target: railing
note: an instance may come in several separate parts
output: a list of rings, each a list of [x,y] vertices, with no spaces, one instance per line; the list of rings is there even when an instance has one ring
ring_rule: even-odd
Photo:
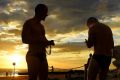
[[[86,64],[79,67],[76,67],[68,69],[64,69],[68,71],[68,73],[71,71],[82,68],[83,66],[84,68],[84,80],[87,80],[87,65]],[[49,66],[50,69],[51,67],[51,72],[54,72],[54,69],[61,70],[65,70],[61,68],[54,68],[53,66]],[[69,74],[69,78],[71,75],[72,74]]]

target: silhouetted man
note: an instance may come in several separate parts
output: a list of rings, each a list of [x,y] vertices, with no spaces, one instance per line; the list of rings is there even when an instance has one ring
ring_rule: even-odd
[[[90,63],[91,57],[92,59],[92,54],[90,52],[89,56],[86,66],[88,70],[88,67]]]
[[[39,77],[39,80],[48,80],[48,65],[46,57],[46,50],[45,48],[50,45],[54,45],[53,39],[52,41],[48,41],[45,36],[45,31],[44,27],[41,23],[42,19],[44,21],[47,15],[48,11],[48,7],[46,5],[42,4],[38,4],[35,9],[35,16],[33,18],[26,21],[23,26],[22,35],[22,39],[23,43],[28,44],[29,48],[28,53],[27,51],[26,59],[28,68],[29,80],[37,80],[37,77]]]
[[[92,54],[90,52],[89,57],[87,63],[83,66],[85,66],[85,75],[84,73],[85,80],[87,80],[87,75],[88,67],[90,63],[91,57],[92,59]]]
[[[99,75],[99,80],[105,80],[107,73],[109,69],[109,66],[111,62],[112,52],[113,46],[114,48],[113,35],[111,29],[106,25],[102,23],[99,22],[96,18],[92,17],[90,17],[87,21],[87,25],[89,29],[88,36],[88,41],[86,40],[87,47],[90,48],[93,46],[94,48],[94,53],[89,66],[88,71],[88,80],[96,80],[96,77],[98,73]]]

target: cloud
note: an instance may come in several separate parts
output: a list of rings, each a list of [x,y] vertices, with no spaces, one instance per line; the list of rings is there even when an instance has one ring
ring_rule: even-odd
[[[100,14],[106,14],[104,13],[108,12],[108,0],[99,0],[99,3],[97,7],[97,13]]]
[[[59,44],[55,45],[55,47],[53,49],[53,53],[67,53],[80,54],[80,52],[85,50],[85,51],[89,50],[84,42],[69,42],[67,43]]]
[[[7,0],[10,2],[7,3],[6,1],[6,5],[3,7],[1,7],[1,12],[0,13],[1,17],[0,15],[0,21],[5,21],[9,22],[9,20],[24,20],[26,16],[27,12],[27,10],[30,8],[26,5],[28,4],[23,0],[19,1],[13,0]],[[3,3],[1,2],[0,2],[1,5]],[[27,17],[28,17],[28,16],[27,15]]]
[[[11,0],[0,0],[0,8],[2,8],[6,6],[10,1]]]
[[[73,30],[77,30],[75,31],[79,30],[80,31],[85,29],[80,29],[84,27],[83,24],[85,24],[85,22],[89,15],[90,17],[90,14],[95,14],[94,11],[90,5],[90,4],[87,3],[91,2],[89,0],[84,2],[85,1],[77,1],[79,0],[73,1],[74,0],[68,1],[59,1],[51,0],[53,1],[48,1],[48,7],[50,7],[50,14],[56,15],[56,18],[52,19],[50,17],[46,23],[48,24],[47,26],[52,29],[54,28],[54,31],[52,32],[61,33],[67,33]],[[94,5],[96,2],[97,1],[93,1]],[[58,2],[59,4],[59,5],[57,4]]]
[[[6,5],[5,8],[4,13],[1,13],[0,16],[1,14],[0,20],[1,18],[4,22],[5,21],[9,22],[9,20],[16,20],[21,22],[21,27],[22,25],[26,19],[30,19],[29,18],[34,16],[34,9],[36,5],[40,3],[44,3],[48,6],[49,10],[49,14],[50,14],[46,20],[45,25],[48,32],[52,34],[53,33],[59,34],[60,33],[65,34],[63,33],[68,33],[74,30],[75,31],[80,31],[85,30],[84,26],[88,17],[93,16],[100,18],[104,16],[109,17],[111,18],[111,14],[113,15],[120,10],[117,9],[115,12],[116,7],[117,8],[119,8],[119,0],[115,0],[113,4],[113,1],[111,0],[97,0],[99,1],[93,0],[85,0],[87,1],[75,0],[66,1],[62,0],[58,1],[54,0],[35,0],[34,1],[30,0],[23,0],[19,1],[11,0],[13,1],[9,1],[9,5]],[[8,3],[8,1],[7,0],[3,3]],[[106,12],[106,13],[103,12],[107,11]],[[7,14],[8,13],[10,14]]]
[[[109,0],[108,3],[109,10],[111,13],[115,13],[119,14],[116,12],[120,12],[120,7],[119,3],[120,5],[120,0]]]
[[[10,42],[6,41],[0,41],[0,51],[7,51],[11,52],[14,51],[14,47],[18,44]]]
[[[61,0],[61,1],[52,0],[50,1],[46,1],[47,4],[50,9],[50,14],[52,14],[57,17],[50,18],[50,16],[46,23],[48,24],[46,25],[48,29],[48,31],[54,32],[57,33],[68,33],[72,31],[73,30],[78,31],[85,30],[84,26],[86,23],[87,18],[91,16],[94,16],[100,19],[103,19],[103,17],[107,17],[111,18],[111,17],[116,15],[116,12],[120,11],[118,10],[114,11],[116,10],[111,11],[112,6],[109,5],[114,5],[116,4],[118,6],[113,7],[113,9],[117,8],[119,5],[118,3],[120,2],[119,0],[115,0],[114,3],[115,4],[112,4],[112,1],[105,0],[101,0],[97,1],[95,0],[89,1],[91,0],[83,1],[78,0],[74,1],[73,0],[69,1],[65,1]]]
[[[119,16],[120,8],[119,10],[120,6],[119,7],[120,1],[118,0],[76,0],[53,0],[19,0],[21,1],[13,0],[0,0],[0,31],[1,31],[0,35],[1,39],[4,44],[7,44],[7,43],[3,41],[8,41],[8,44],[10,44],[12,47],[12,42],[16,41],[20,43],[21,43],[21,39],[20,34],[21,34],[22,26],[26,20],[34,16],[34,9],[36,5],[40,3],[44,3],[48,6],[49,10],[49,15],[44,23],[48,39],[54,39],[59,42],[58,43],[62,44],[62,45],[59,45],[57,44],[56,49],[63,51],[67,50],[68,52],[71,51],[79,51],[79,47],[83,47],[76,44],[77,43],[73,44],[73,42],[83,42],[86,37],[87,39],[87,33],[86,29],[87,29],[86,25],[86,21],[88,17],[93,16],[97,17],[101,21],[110,25],[111,26],[112,26],[111,28],[120,26],[119,21],[120,14]],[[117,34],[115,38],[117,42],[118,45],[118,41],[119,37]],[[18,44],[13,44],[13,46],[17,45]],[[61,46],[66,46],[64,48]],[[67,44],[68,42],[70,43],[68,44]],[[63,44],[64,43],[66,43],[64,45]]]
[[[117,28],[113,30],[113,34],[115,45],[120,45],[120,28]]]

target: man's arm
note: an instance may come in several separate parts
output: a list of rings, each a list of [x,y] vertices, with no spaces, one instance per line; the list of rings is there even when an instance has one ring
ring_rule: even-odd
[[[41,34],[41,31],[35,31],[38,32],[37,35],[33,35],[34,33],[31,32],[31,26],[30,25],[29,22],[25,22],[23,26],[23,30],[22,30],[22,42],[26,44],[38,44],[45,47],[49,45],[53,45],[53,41],[48,41],[47,38],[45,37],[45,34]],[[35,27],[36,28],[36,27]],[[32,30],[33,30],[33,29]],[[43,30],[44,31],[44,30]],[[37,36],[38,35],[38,36]]]
[[[29,22],[28,21],[24,23],[22,31],[22,42],[26,44],[40,44],[41,43],[42,45],[41,41],[40,37],[39,37],[36,35],[33,36],[33,34],[35,33],[31,32],[31,26]]]
[[[114,50],[114,44],[113,33],[112,36],[112,47]]]
[[[88,36],[88,40],[86,40],[87,47],[90,48],[94,45],[95,39],[95,33],[93,29],[89,29]]]
[[[23,26],[21,37],[22,37],[22,42],[26,44],[29,44],[30,42],[30,31],[29,27],[28,22],[25,22]]]

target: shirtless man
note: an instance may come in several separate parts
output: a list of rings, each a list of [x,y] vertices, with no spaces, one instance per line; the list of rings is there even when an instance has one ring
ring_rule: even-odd
[[[87,47],[89,48],[94,47],[94,53],[92,57],[91,61],[88,68],[88,79],[86,80],[96,80],[96,77],[98,73],[99,75],[99,80],[105,80],[107,73],[109,69],[109,66],[111,62],[112,54],[112,50],[114,47],[113,35],[111,30],[108,26],[104,24],[99,22],[95,17],[90,17],[87,21],[87,25],[89,29],[88,36],[88,40],[86,40]]]
[[[27,67],[28,65],[28,70],[29,80],[37,80],[37,77],[39,77],[39,80],[48,80],[48,65],[46,57],[46,50],[45,48],[50,45],[54,45],[54,44],[53,40],[49,41],[46,39],[45,35],[45,31],[44,27],[41,23],[41,21],[44,21],[47,16],[48,11],[48,7],[46,5],[42,4],[38,4],[35,9],[35,16],[32,18],[26,21],[23,26],[22,35],[22,39],[23,43],[28,44],[29,49],[28,50],[26,57]]]

